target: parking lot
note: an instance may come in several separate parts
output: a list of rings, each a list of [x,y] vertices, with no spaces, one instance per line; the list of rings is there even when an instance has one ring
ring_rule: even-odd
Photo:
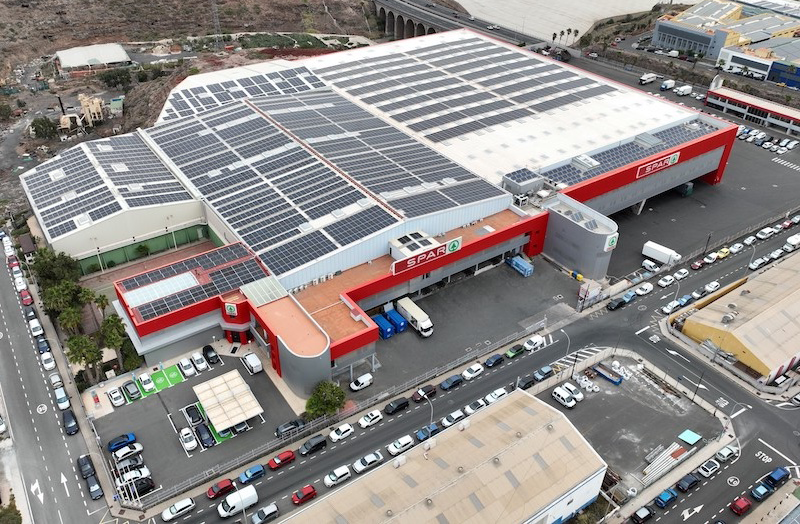
[[[547,389],[539,395],[542,400],[563,411],[614,472],[620,476],[625,486],[641,489],[641,484],[634,476],[642,478],[642,469],[647,465],[644,457],[661,445],[665,450],[675,441],[688,449],[692,447],[677,438],[687,428],[703,437],[694,447],[703,446],[706,440],[715,439],[722,429],[718,420],[683,396],[675,396],[662,389],[659,382],[639,369],[635,361],[625,358],[615,358],[630,370],[632,375],[617,386],[599,376],[591,380],[600,388],[597,393],[583,391],[586,398],[570,410],[565,409],[550,396],[554,388]],[[611,358],[603,362],[610,366]]]
[[[450,363],[472,350],[484,347],[537,323],[547,317],[548,326],[574,313],[573,307],[580,284],[538,257],[534,261],[535,271],[530,277],[525,278],[505,264],[444,288],[433,294],[415,301],[430,317],[434,324],[434,334],[428,338],[422,338],[411,328],[388,339],[378,341],[376,353],[381,367],[375,373],[375,386],[349,396],[356,398],[367,398],[386,388],[406,382],[435,367]],[[369,364],[361,364],[355,373],[369,372]],[[344,374],[337,378],[344,384],[350,375]]]
[[[126,404],[117,408],[111,413],[96,419],[94,423],[101,438],[103,447],[112,439],[123,433],[134,431],[138,442],[144,446],[143,456],[145,464],[150,470],[156,486],[170,486],[237,457],[252,448],[274,438],[275,426],[296,416],[264,372],[251,375],[237,357],[220,356],[220,362],[193,376],[184,377],[176,366],[168,366],[164,370],[148,369],[157,389],[132,402],[126,394]],[[206,449],[201,445],[189,452],[185,451],[178,440],[178,431],[191,425],[185,409],[193,404],[203,413],[192,388],[204,382],[234,369],[238,371],[248,385],[263,409],[263,414],[248,421],[249,430],[237,435],[222,436],[212,427],[213,437],[217,445]],[[137,379],[136,384],[143,393],[141,382]]]

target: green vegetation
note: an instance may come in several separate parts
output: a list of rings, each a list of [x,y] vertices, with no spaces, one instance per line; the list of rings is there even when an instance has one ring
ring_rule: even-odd
[[[130,70],[123,68],[118,68],[98,74],[98,78],[106,84],[110,88],[118,88],[116,89],[124,88],[130,85],[131,79]]]
[[[55,138],[58,132],[58,127],[55,122],[46,117],[40,117],[32,120],[31,126],[35,134],[36,138],[46,139]]]
[[[17,508],[15,504],[15,499],[12,494],[8,506],[0,507],[0,524],[21,524],[22,522],[21,514]]]
[[[306,404],[306,411],[310,419],[314,419],[326,415],[330,415],[335,413],[343,407],[345,402],[345,392],[340,386],[330,381],[323,381],[316,385]]]
[[[67,347],[66,356],[70,363],[83,365],[91,383],[96,383],[98,374],[98,366],[102,360],[102,351],[97,345],[96,341],[92,338],[86,335],[76,335],[69,338],[66,345]]]
[[[245,35],[239,38],[239,44],[243,49],[250,48],[275,48],[279,49],[288,48],[327,48],[326,44],[318,38],[311,35],[294,33],[286,35],[270,34]]]

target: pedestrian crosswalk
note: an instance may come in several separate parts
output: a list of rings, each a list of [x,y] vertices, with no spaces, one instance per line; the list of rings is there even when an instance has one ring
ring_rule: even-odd
[[[603,347],[589,346],[580,349],[569,354],[552,363],[551,366],[557,371],[570,367],[593,356],[606,348]]]
[[[789,169],[795,170],[796,171],[800,171],[800,165],[793,163],[778,157],[774,157],[771,161],[779,164]]]

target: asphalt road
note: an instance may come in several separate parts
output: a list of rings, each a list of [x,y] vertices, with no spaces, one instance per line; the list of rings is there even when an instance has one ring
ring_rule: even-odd
[[[88,451],[82,435],[67,436],[64,432],[61,412],[55,405],[44,371],[39,364],[38,351],[34,349],[10,275],[4,264],[0,280],[0,336],[0,349],[3,355],[3,363],[0,367],[0,376],[7,412],[5,417],[13,439],[21,474],[28,493],[17,495],[17,504],[26,505],[25,494],[36,524],[62,524],[66,522],[92,522],[99,519],[105,506],[103,500],[91,501],[85,483],[76,471],[76,459]],[[72,398],[73,404],[79,400]]]

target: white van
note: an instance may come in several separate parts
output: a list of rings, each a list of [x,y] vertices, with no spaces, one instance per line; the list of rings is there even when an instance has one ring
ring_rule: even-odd
[[[262,364],[260,360],[257,355],[253,353],[249,353],[242,358],[242,361],[251,374],[254,374],[262,371],[263,369]]]
[[[38,319],[33,319],[29,321],[29,326],[31,333],[34,337],[45,334],[44,333],[40,323]]]
[[[769,238],[776,232],[770,227],[766,227],[759,231],[756,235],[757,239],[764,240]]]
[[[523,345],[524,348],[529,351],[537,351],[545,346],[546,340],[540,335],[534,335],[526,341]]]
[[[650,272],[656,272],[660,269],[658,265],[652,261],[648,259],[645,259],[642,263],[642,267],[646,270]]]
[[[219,516],[224,518],[233,516],[240,513],[244,510],[253,506],[258,502],[258,496],[255,486],[249,485],[238,490],[226,496],[224,500],[217,506]]]
[[[566,390],[559,386],[554,389],[552,393],[552,397],[558,402],[565,407],[570,409],[575,406],[577,402],[575,400]]]

